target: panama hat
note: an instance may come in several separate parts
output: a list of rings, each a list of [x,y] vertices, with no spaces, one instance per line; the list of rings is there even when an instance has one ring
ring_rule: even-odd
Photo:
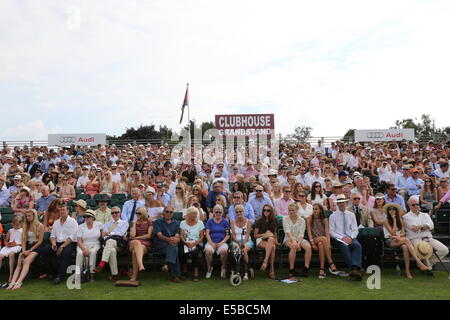
[[[338,188],[343,187],[343,184],[338,181],[335,181],[332,186],[332,188]]]
[[[397,212],[400,216],[402,215],[404,211],[402,207],[399,204],[395,203],[388,203],[390,204],[385,204],[383,207],[383,212],[387,215],[390,208],[396,208]]]
[[[97,203],[102,202],[110,202],[111,200],[107,194],[100,194],[96,195],[95,199]]]
[[[79,199],[79,200],[72,202],[74,203],[78,206],[79,206],[84,209],[86,210],[87,206],[86,200],[85,202],[83,199]]]
[[[344,196],[346,195],[338,195],[336,198],[335,202],[338,203],[346,202],[349,200]]]
[[[433,249],[430,243],[425,241],[420,241],[416,243],[414,247],[418,258],[422,260],[427,259],[428,259],[432,256],[433,252]]]
[[[87,217],[91,217],[95,219],[95,213],[92,209],[88,209],[85,213],[84,215],[87,219]]]
[[[152,194],[156,194],[156,192],[154,188],[150,186],[145,190],[145,194],[147,195]]]

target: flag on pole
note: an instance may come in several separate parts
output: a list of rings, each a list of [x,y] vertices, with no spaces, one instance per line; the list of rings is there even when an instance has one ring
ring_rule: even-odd
[[[189,104],[188,92],[188,88],[189,84],[187,84],[187,86],[184,99],[182,107],[182,111],[180,120],[180,124],[182,123],[184,112],[185,106],[188,106]]]

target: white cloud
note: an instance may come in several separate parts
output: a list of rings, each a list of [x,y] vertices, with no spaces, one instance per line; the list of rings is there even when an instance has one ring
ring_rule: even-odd
[[[382,128],[391,126],[398,119],[432,113],[438,126],[447,126],[450,98],[446,92],[450,67],[450,46],[447,40],[449,3],[442,1],[322,1],[253,1],[164,1],[48,0],[45,5],[30,1],[8,0],[0,3],[0,29],[4,30],[0,42],[0,62],[0,91],[4,84],[20,93],[0,103],[0,109],[9,108],[11,117],[31,123],[35,114],[52,126],[64,126],[68,131],[122,133],[124,128],[150,122],[177,128],[186,81],[190,82],[191,117],[199,121],[211,121],[217,113],[253,113],[259,111],[276,113],[276,129],[285,134],[301,124],[312,126],[314,135],[327,136],[343,135],[348,128]],[[79,30],[67,29],[67,8],[79,4],[81,11],[81,25]],[[71,119],[54,119],[60,110]]]
[[[57,133],[62,131],[63,129],[59,126],[51,128],[47,128],[42,120],[38,120],[26,123],[13,127],[7,128],[2,130],[0,134],[0,141],[15,141],[48,140],[48,133]]]

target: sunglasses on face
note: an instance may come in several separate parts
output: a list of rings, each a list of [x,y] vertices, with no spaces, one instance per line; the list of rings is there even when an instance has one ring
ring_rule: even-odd
[[[271,212],[271,210],[269,209],[263,209],[263,212]]]
[[[240,199],[240,196],[235,196],[232,198],[236,199]]]
[[[112,214],[119,214],[121,212],[117,211],[113,211],[113,212],[110,213]]]
[[[174,211],[165,211],[165,213],[173,214]]]
[[[218,214],[222,214],[222,212],[220,211],[216,211],[213,213]]]
[[[414,206],[419,206],[419,204],[415,203],[416,204],[412,204],[409,206],[416,207]]]
[[[354,200],[360,200],[362,198],[356,197],[354,198],[352,199]]]
[[[263,190],[254,190],[257,192],[263,192]]]
[[[238,212],[237,210],[234,212],[239,213],[243,213],[243,211],[239,210]]]
[[[283,192],[287,193],[291,193],[291,191],[290,190],[286,190]]]

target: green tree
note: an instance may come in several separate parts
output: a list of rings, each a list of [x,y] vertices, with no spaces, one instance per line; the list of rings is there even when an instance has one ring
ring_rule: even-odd
[[[306,143],[311,137],[312,132],[312,128],[307,126],[299,126],[294,129],[294,133],[287,136],[288,139],[295,139],[300,143]]]
[[[344,136],[343,135],[342,141],[346,143],[353,142],[354,142],[355,136],[355,129],[349,129]]]

